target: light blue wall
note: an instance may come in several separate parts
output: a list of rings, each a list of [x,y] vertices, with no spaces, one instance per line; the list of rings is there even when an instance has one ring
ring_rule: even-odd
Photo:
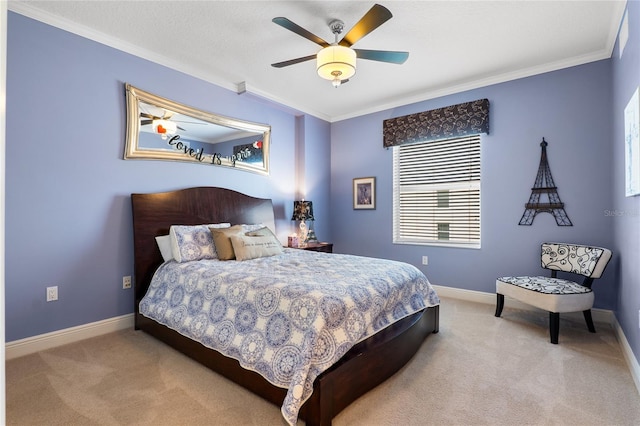
[[[597,308],[613,309],[636,357],[640,359],[640,331],[638,325],[640,302],[640,197],[624,197],[624,135],[623,110],[640,81],[640,3],[628,2],[629,38],[622,60],[618,56],[617,46],[611,59],[505,83],[405,106],[336,123],[331,127],[332,171],[331,179],[332,235],[335,251],[403,260],[421,268],[434,284],[492,293],[495,289],[495,278],[502,275],[542,273],[537,260],[541,241],[556,240],[601,245],[613,249],[614,256],[605,274],[595,283]],[[491,101],[491,132],[482,139],[482,248],[478,250],[392,244],[392,151],[382,149],[382,123],[385,119],[436,108],[486,97]],[[518,222],[531,192],[540,157],[540,141],[543,136],[549,142],[548,151],[551,170],[561,198],[574,227],[558,227],[550,214],[537,215],[532,226],[519,226]],[[352,206],[352,178],[368,176],[377,177],[377,209],[373,211],[353,211]],[[429,255],[429,266],[420,265],[422,255]]]
[[[619,255],[619,277],[616,316],[622,327],[636,358],[640,360],[640,329],[638,316],[640,311],[640,196],[626,198],[624,194],[625,182],[624,133],[624,110],[630,98],[640,83],[640,3],[630,0],[627,7],[629,27],[629,38],[622,57],[619,56],[617,45],[612,58],[613,80],[612,137],[613,157],[612,211],[617,213],[609,218],[613,226],[613,232]]]
[[[611,247],[615,252],[613,262],[597,286],[597,307],[614,309],[637,356],[640,352],[640,338],[636,322],[640,302],[639,269],[640,234],[637,215],[607,216],[606,211],[638,212],[640,197],[624,198],[622,110],[639,79],[638,3],[630,2],[630,37],[625,56],[410,105],[331,124],[242,96],[192,77],[65,32],[10,12],[8,19],[8,62],[6,204],[6,338],[10,341],[133,312],[132,293],[121,289],[122,275],[134,275],[129,193],[161,191],[191,186],[221,186],[273,200],[281,238],[295,230],[290,220],[293,200],[302,195],[314,202],[318,238],[334,242],[335,251],[404,260],[421,268],[435,284],[493,293],[495,276],[541,272],[536,263],[539,243],[545,240],[575,241]],[[382,148],[382,120],[389,118],[485,97],[491,101],[491,133],[483,138],[483,244],[478,251],[392,244],[392,151]],[[125,129],[124,82],[195,107],[272,126],[271,175],[267,177],[229,169],[182,163],[122,160]],[[557,227],[551,215],[538,215],[532,227],[517,226],[537,171],[542,137],[547,139],[551,170],[574,227]],[[377,210],[371,211],[352,210],[352,178],[369,176],[377,177]],[[60,301],[45,303],[45,286],[59,285]],[[430,266],[419,265],[422,255],[429,255]]]
[[[133,275],[133,243],[131,219],[130,194],[136,192],[155,192],[193,186],[222,186],[255,196],[273,199],[278,233],[283,242],[295,226],[290,220],[296,192],[295,144],[312,144],[307,151],[314,161],[309,163],[309,183],[320,184],[329,180],[329,124],[313,118],[306,120],[312,133],[297,141],[299,120],[292,113],[226,90],[192,77],[10,12],[8,18],[6,200],[6,339],[10,341],[134,312],[132,290],[122,290],[122,276]],[[207,165],[143,160],[122,161],[125,137],[125,82],[159,95],[204,110],[272,126],[271,175],[267,176]],[[328,235],[328,188],[312,188],[316,214],[325,221],[316,227]],[[59,301],[45,303],[45,287],[59,286]]]
[[[335,251],[402,260],[421,268],[434,284],[493,293],[497,276],[544,273],[539,266],[540,242],[552,240],[591,244],[615,248],[612,222],[603,212],[612,207],[611,122],[611,77],[610,60],[605,60],[581,66],[500,84],[339,122],[332,125],[332,234]],[[490,134],[482,137],[482,203],[481,207],[482,249],[468,249],[392,244],[392,151],[382,147],[382,123],[384,119],[451,105],[487,97],[490,102]],[[558,227],[550,214],[538,214],[532,226],[518,226],[536,177],[541,153],[540,141],[544,137],[549,144],[547,151],[551,170],[561,198],[574,227]],[[352,210],[352,178],[375,176],[377,183],[377,210]],[[614,267],[607,270],[597,286],[596,307],[613,309],[617,300],[616,271]],[[420,265],[423,254],[429,256],[429,266]]]
[[[302,127],[302,139],[304,143],[304,150],[301,164],[304,180],[300,185],[304,198],[313,202],[315,220],[313,226],[319,241],[328,241],[330,237],[331,222],[330,205],[330,175],[322,172],[330,166],[331,146],[325,142],[330,140],[330,124],[311,116],[303,116],[304,123]]]

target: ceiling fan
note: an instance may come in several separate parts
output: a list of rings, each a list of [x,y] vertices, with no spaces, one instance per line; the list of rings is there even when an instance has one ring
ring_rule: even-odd
[[[280,68],[315,59],[317,60],[317,70],[320,77],[331,80],[334,87],[338,87],[356,73],[356,58],[399,64],[404,63],[409,56],[409,52],[354,49],[351,46],[384,23],[393,16],[389,10],[376,3],[346,34],[342,39],[338,40],[344,28],[344,22],[337,20],[331,21],[329,25],[336,40],[331,44],[286,18],[282,17],[273,18],[273,22],[319,45],[323,48],[316,54],[289,60],[272,64],[273,67]]]
[[[165,121],[170,121],[170,120],[173,115],[174,114],[170,112],[166,112],[161,117],[146,113],[140,112],[140,116],[145,118],[147,119],[141,119],[140,124],[142,125],[146,125],[153,124],[154,121],[164,120]],[[179,126],[175,126],[180,130],[184,131],[185,129]]]
[[[164,141],[169,136],[176,134],[177,130],[185,131],[185,129],[177,125],[176,121],[171,121],[170,119],[173,113],[164,112],[162,116],[157,116],[142,112],[140,114],[140,126],[152,125],[152,133],[156,133],[160,135]]]
[[[186,129],[178,125],[178,123],[204,125],[204,122],[200,122],[173,120],[174,112],[163,109],[162,116],[159,116],[144,112],[140,112],[140,118],[141,116],[140,124],[141,126],[152,125],[153,129],[152,132],[160,134],[164,139],[168,135],[174,135],[178,129],[184,132],[188,131]]]

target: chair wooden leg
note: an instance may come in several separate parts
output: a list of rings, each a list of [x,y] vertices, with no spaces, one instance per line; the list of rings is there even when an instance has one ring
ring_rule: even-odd
[[[550,340],[552,344],[558,344],[559,328],[559,313],[549,312],[549,318],[550,336]]]
[[[500,317],[504,306],[504,295],[500,294],[495,294],[497,295],[496,308],[495,315],[496,317]]]
[[[590,309],[583,311],[583,313],[588,329],[591,333],[595,333],[596,332],[591,313]]]

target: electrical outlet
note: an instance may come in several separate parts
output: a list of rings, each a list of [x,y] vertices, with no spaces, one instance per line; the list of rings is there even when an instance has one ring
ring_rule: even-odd
[[[54,301],[58,300],[58,288],[57,286],[53,286],[51,287],[47,287],[46,292],[46,300],[47,302]]]
[[[428,265],[428,256],[422,256],[422,264],[424,265]]]
[[[122,285],[123,289],[130,289],[132,284],[131,277],[132,276],[124,276],[122,281]]]

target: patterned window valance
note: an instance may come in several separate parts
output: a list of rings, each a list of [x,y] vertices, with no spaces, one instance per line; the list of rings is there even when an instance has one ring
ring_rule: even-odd
[[[409,143],[448,138],[458,137],[473,134],[489,133],[489,102],[487,98],[464,103],[385,120],[383,122],[383,146],[388,147]]]

